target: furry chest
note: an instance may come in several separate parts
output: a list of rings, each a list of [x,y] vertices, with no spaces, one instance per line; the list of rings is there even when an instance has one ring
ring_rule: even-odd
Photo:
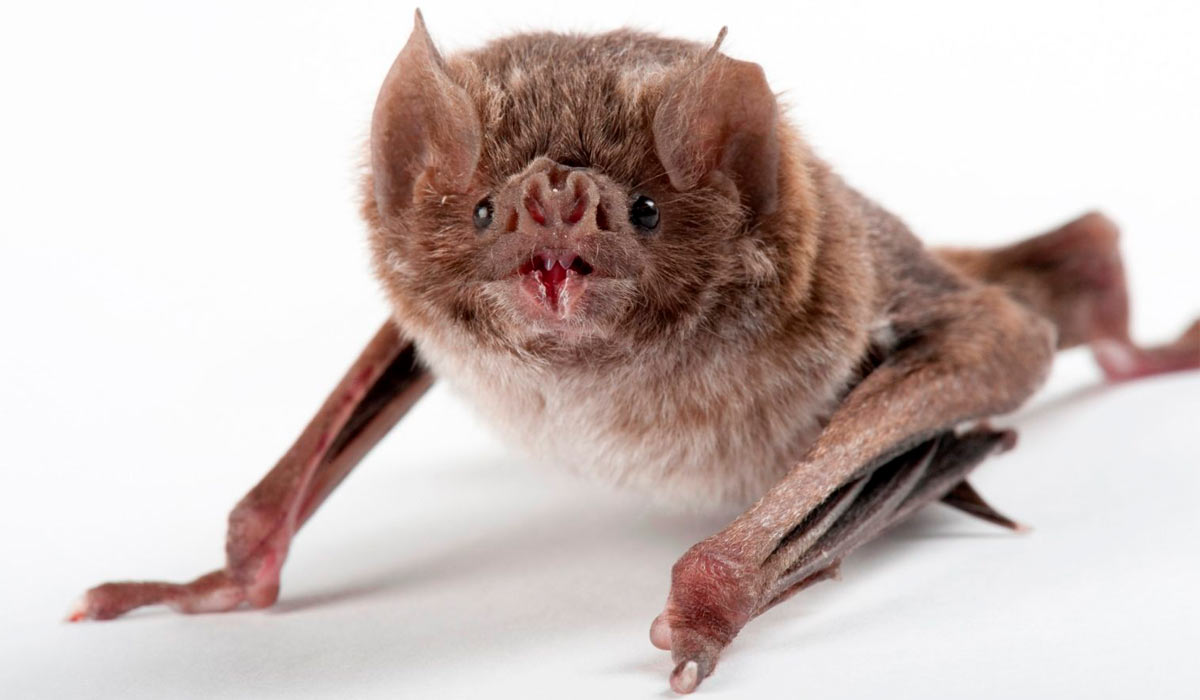
[[[754,375],[763,370],[744,359],[697,371],[662,374],[661,368],[633,363],[603,371],[532,366],[497,354],[440,352],[436,343],[421,343],[422,356],[434,372],[467,399],[504,440],[533,459],[589,477],[647,493],[660,500],[697,505],[751,502],[782,477],[816,436],[834,398],[830,388],[815,389],[781,374],[767,385]]]

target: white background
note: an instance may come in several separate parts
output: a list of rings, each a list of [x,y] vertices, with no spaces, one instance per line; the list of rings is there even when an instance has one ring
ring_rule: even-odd
[[[221,564],[225,512],[286,447],[386,313],[369,273],[355,190],[360,147],[377,86],[411,28],[409,3],[103,3],[8,5],[0,14],[0,469],[0,694],[7,698],[665,697],[669,660],[646,641],[676,557],[735,513],[679,514],[521,463],[478,426],[468,409],[438,387],[364,463],[299,537],[286,569],[281,602],[270,611],[186,618],[154,610],[108,624],[65,625],[58,620],[81,589],[110,577],[188,578]],[[708,42],[728,23],[727,54],[761,63],[818,150],[931,241],[985,245],[1031,233],[1099,205],[1123,224],[1138,336],[1165,340],[1199,313],[1200,22],[1195,3],[1005,3],[985,12],[977,3],[674,3],[430,2],[423,10],[434,38],[447,51],[519,28],[607,29],[627,24]],[[1198,373],[1103,389],[1086,356],[1066,354],[1041,399],[1011,420],[1023,433],[1019,449],[984,466],[977,481],[997,505],[1036,529],[1017,537],[934,507],[849,560],[842,582],[822,584],[746,627],[700,692],[713,697],[1193,697],[1200,640]]]

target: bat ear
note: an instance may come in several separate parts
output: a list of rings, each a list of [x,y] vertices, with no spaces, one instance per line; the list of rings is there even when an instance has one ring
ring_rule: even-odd
[[[470,182],[479,158],[481,139],[479,119],[467,93],[447,75],[444,61],[431,40],[419,10],[415,14],[415,26],[405,46],[393,63],[382,85],[373,113],[370,141],[371,162],[376,205],[384,217],[398,212],[411,205],[418,187],[427,182],[444,191],[462,191]]]
[[[653,131],[656,151],[675,189],[683,191],[693,188],[705,177],[716,172],[732,180],[743,203],[757,214],[768,214],[776,208],[778,196],[779,145],[777,131],[779,108],[760,65],[728,58],[716,52],[727,31],[723,28],[715,45],[698,66],[669,83],[654,118]]]

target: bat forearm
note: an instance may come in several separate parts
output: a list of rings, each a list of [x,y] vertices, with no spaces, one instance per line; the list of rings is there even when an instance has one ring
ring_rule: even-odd
[[[954,478],[953,469],[968,469],[1004,441],[988,430],[987,450],[972,459],[964,458],[953,429],[964,421],[1010,411],[1028,397],[1043,380],[1053,354],[1054,334],[1048,323],[995,289],[980,287],[922,302],[913,316],[919,315],[920,340],[899,348],[849,392],[805,458],[753,506],[721,532],[694,546],[675,565],[665,619],[671,630],[652,635],[668,642],[677,665],[672,685],[685,692],[710,673],[721,650],[750,618],[794,590],[831,575],[843,557],[915,508],[949,493],[966,472]],[[944,441],[948,452],[940,464],[935,458]],[[893,321],[898,326],[913,322],[901,313]]]
[[[261,557],[264,547],[276,553],[285,552],[290,539],[321,502],[425,390],[431,381],[429,374],[416,364],[413,348],[389,319],[377,332],[284,456],[240,502],[231,513],[227,547],[228,567],[237,570],[249,568],[248,561]]]
[[[816,527],[803,524],[797,528],[797,553],[777,551],[773,559],[792,562],[784,571],[771,575],[757,615],[806,587],[835,574],[845,556],[902,520],[919,508],[959,490],[973,494],[974,515],[1008,527],[1019,527],[1012,521],[997,513],[978,497],[965,480],[971,470],[990,454],[1009,449],[1015,444],[1015,433],[979,428],[960,435],[946,433],[899,456],[869,477],[862,477],[836,492],[831,499],[840,505],[848,501],[851,507],[841,506],[834,523],[815,522]],[[869,480],[872,493],[859,497]]]
[[[240,521],[246,518],[269,522],[273,528],[286,528],[289,537],[303,524],[321,502],[413,404],[433,381],[431,375],[417,364],[413,345],[401,336],[393,322],[384,323],[284,456],[245,497],[231,515],[231,533],[241,527]],[[255,546],[254,538],[240,536],[229,541],[231,562],[242,554],[234,549]],[[261,511],[271,511],[273,516],[263,519]]]
[[[764,562],[801,518],[827,499],[834,490],[858,477],[865,476],[893,458],[963,422],[1012,411],[1034,392],[1043,380],[1053,355],[1053,334],[1046,322],[1009,300],[995,289],[978,289],[958,299],[941,301],[943,320],[936,334],[926,328],[924,344],[898,353],[865,378],[846,398],[805,458],[788,475],[721,535],[745,549],[746,557]]]
[[[433,374],[418,366],[414,347],[409,343],[389,363],[338,435],[326,456],[327,468],[316,472],[298,512],[298,526],[304,523],[353,468],[399,421],[434,382]]]
[[[417,363],[413,346],[389,320],[382,326],[291,447],[271,471],[238,503],[229,516],[226,566],[188,583],[140,582],[109,583],[89,590],[70,616],[71,620],[112,618],[139,606],[162,603],[184,612],[228,611],[246,602],[257,608],[272,604],[278,596],[279,577],[293,535],[362,458],[404,414],[432,383],[432,376]]]

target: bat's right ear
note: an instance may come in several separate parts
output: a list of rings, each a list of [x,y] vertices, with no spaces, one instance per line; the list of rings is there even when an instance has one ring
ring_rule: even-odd
[[[383,217],[395,214],[410,206],[420,188],[430,186],[442,192],[462,191],[468,186],[478,161],[481,144],[481,131],[478,116],[468,94],[447,75],[444,61],[431,40],[418,9],[411,36],[389,70],[380,91],[373,114],[370,141],[371,163],[376,204]]]

